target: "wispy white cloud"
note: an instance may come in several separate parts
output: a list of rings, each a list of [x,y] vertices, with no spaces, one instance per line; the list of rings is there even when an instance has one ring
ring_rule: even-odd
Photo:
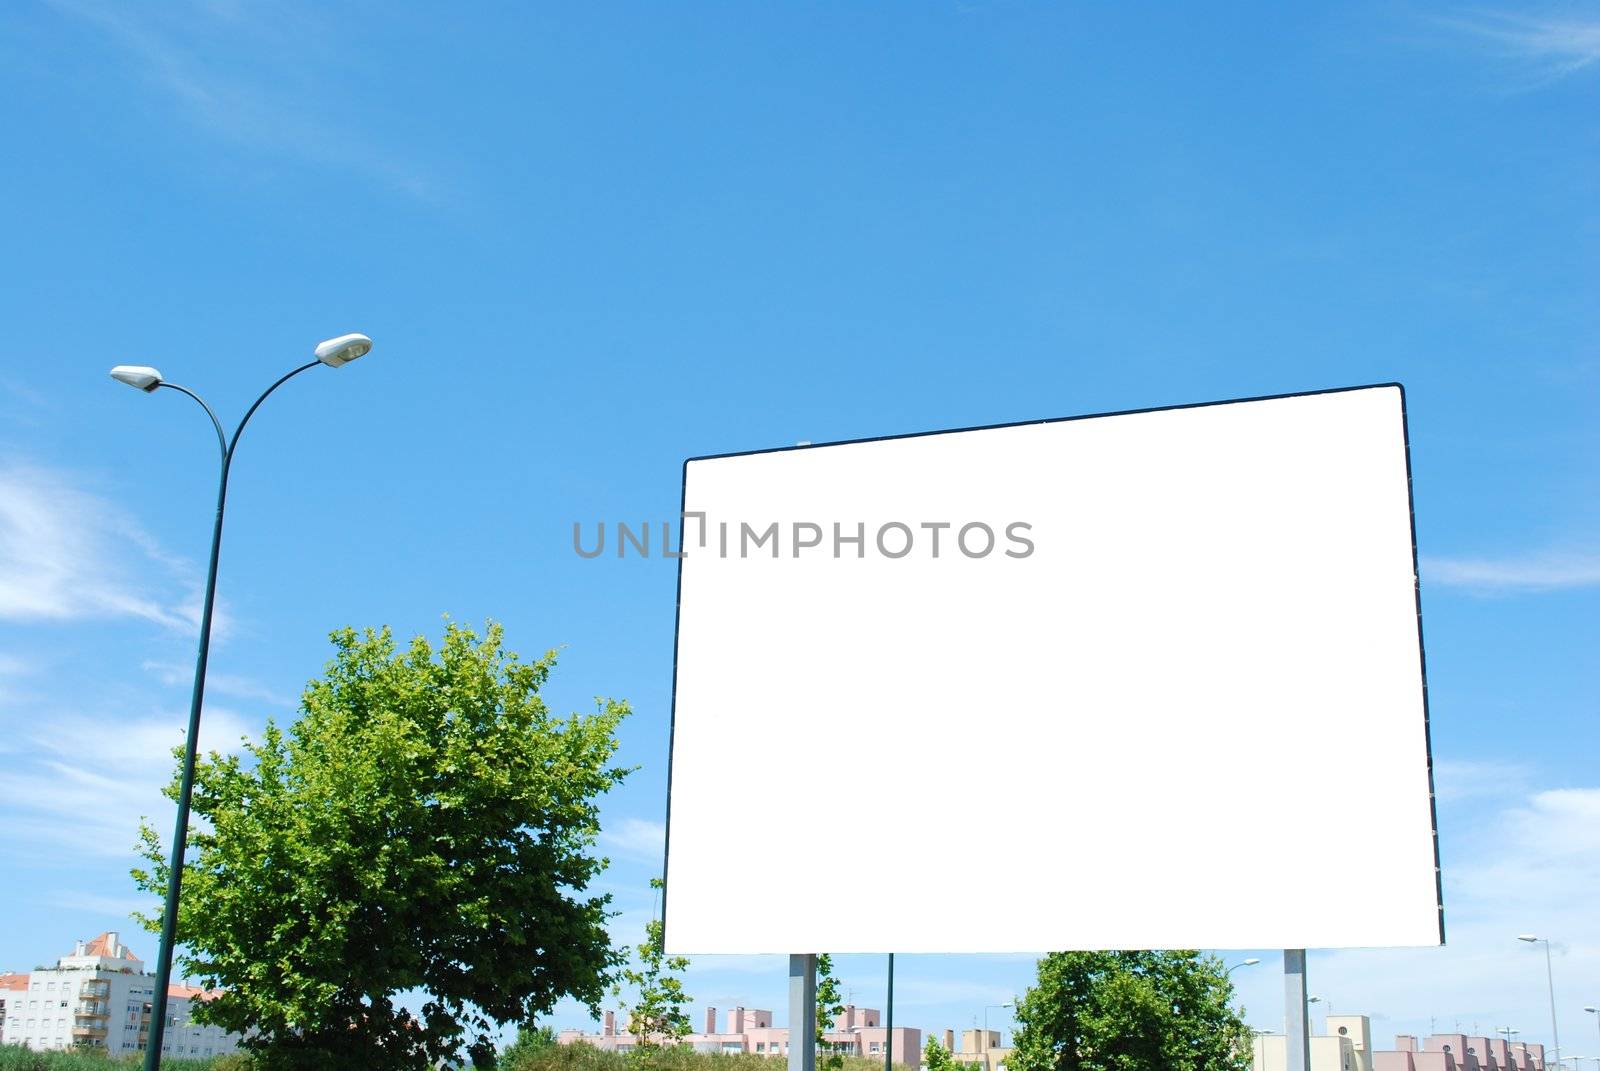
[[[1473,41],[1492,54],[1511,64],[1534,85],[1574,74],[1600,61],[1600,15],[1540,15],[1480,9],[1450,15],[1439,20],[1441,24]]]
[[[186,3],[127,5],[101,0],[49,0],[56,9],[100,31],[123,52],[140,81],[157,89],[188,123],[236,147],[362,177],[394,191],[423,200],[435,197],[435,182],[417,165],[362,133],[359,121],[339,119],[338,79],[329,75],[350,70],[352,56],[338,53],[334,34],[316,8],[190,0]]]
[[[659,865],[664,855],[665,828],[662,822],[630,817],[609,822],[599,835],[600,845],[608,852],[637,861]]]
[[[1436,758],[1433,762],[1435,790],[1438,800],[1448,802],[1513,796],[1525,792],[1532,781],[1532,770],[1526,763],[1498,760],[1464,760]]]
[[[0,706],[7,706],[25,698],[27,694],[16,683],[32,674],[34,668],[28,660],[16,654],[0,651]],[[0,754],[10,749],[4,742],[0,740]]]
[[[150,590],[151,566],[184,583],[188,597],[196,590],[188,564],[164,552],[134,521],[108,501],[73,487],[65,473],[16,465],[0,474],[0,620],[32,621],[95,618],[140,618],[175,630],[197,629],[197,612]]]
[[[1544,551],[1526,555],[1506,558],[1474,558],[1424,557],[1421,564],[1425,583],[1468,589],[1484,593],[1540,592],[1600,585],[1600,553],[1584,551]]]
[[[296,705],[295,699],[248,677],[216,672],[208,669],[206,680],[206,695],[219,694],[238,699],[260,701],[277,707],[290,708]],[[193,681],[194,665],[147,660],[140,666],[163,684],[171,686],[189,686]],[[0,678],[4,670],[0,669]]]
[[[51,902],[57,906],[65,907],[107,920],[129,921],[134,911],[158,912],[161,906],[157,899],[132,896],[122,897],[109,896],[76,890],[67,890],[52,897]]]
[[[33,722],[35,728],[19,727],[26,743],[0,770],[0,795],[7,799],[8,833],[14,844],[29,846],[15,858],[68,858],[74,853],[107,857],[131,857],[140,818],[149,816],[162,830],[170,822],[171,805],[160,793],[174,771],[173,749],[183,743],[186,718],[181,712],[133,719],[76,715],[42,717]],[[252,723],[226,708],[207,707],[199,739],[202,751],[237,752]]]

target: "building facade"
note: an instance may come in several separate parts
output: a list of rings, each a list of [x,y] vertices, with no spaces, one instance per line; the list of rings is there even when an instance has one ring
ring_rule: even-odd
[[[1544,1050],[1541,1044],[1516,1042],[1459,1034],[1434,1034],[1420,1040],[1410,1035],[1397,1036],[1392,1050],[1377,1050],[1373,1043],[1369,1017],[1359,1015],[1327,1016],[1327,1034],[1311,1036],[1311,1071],[1545,1071]],[[1258,1034],[1254,1040],[1253,1071],[1287,1071],[1287,1044],[1281,1033]]]
[[[1002,1036],[1000,1031],[981,1029],[970,1029],[961,1031],[958,1045],[954,1030],[944,1030],[942,1044],[957,1062],[972,1067],[981,1067],[986,1071],[1004,1071],[1007,1061],[1012,1049],[1001,1045]]]
[[[920,1066],[922,1041],[921,1029],[897,1026],[891,1031],[881,1025],[879,1010],[846,1005],[834,1028],[824,1034],[822,1051],[881,1058],[887,1044],[892,1062],[915,1068]],[[771,1011],[736,1007],[726,1014],[725,1030],[718,1031],[718,1009],[705,1009],[703,1030],[680,1039],[677,1043],[692,1046],[696,1051],[751,1054],[785,1057],[789,1050],[789,1029],[773,1027]],[[615,1012],[605,1011],[599,1034],[567,1029],[557,1034],[560,1044],[588,1044],[604,1050],[626,1052],[638,1045],[625,1023],[619,1031]]]
[[[144,963],[120,941],[117,932],[107,932],[89,941],[78,941],[72,952],[59,958],[55,968],[0,975],[0,1044],[21,1045],[35,1050],[94,1049],[114,1056],[144,1051],[148,1038],[155,978],[144,971]],[[234,1052],[238,1046],[238,1035],[192,1021],[191,1008],[215,994],[191,986],[173,985],[168,988],[168,1020],[162,1050],[164,1056],[200,1058]]]

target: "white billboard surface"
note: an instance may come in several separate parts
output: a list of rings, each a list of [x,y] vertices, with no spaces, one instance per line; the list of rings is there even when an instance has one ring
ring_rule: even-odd
[[[1391,385],[689,460],[684,469],[685,538],[680,577],[665,910],[667,950],[677,953],[991,952],[1110,948],[1308,948],[1436,945],[1442,941],[1403,392]]]

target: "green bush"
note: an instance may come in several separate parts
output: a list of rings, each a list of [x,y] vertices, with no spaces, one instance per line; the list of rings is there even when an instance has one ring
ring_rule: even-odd
[[[525,1053],[509,1054],[499,1065],[499,1071],[781,1071],[787,1064],[783,1057],[741,1053],[713,1053],[697,1052],[687,1046],[668,1046],[634,1051],[627,1054],[603,1051],[589,1045],[588,1044],[556,1045]],[[882,1059],[843,1056],[843,1071],[883,1071]],[[897,1065],[895,1071],[908,1071],[903,1065]]]
[[[132,1056],[115,1058],[93,1051],[36,1051],[15,1045],[0,1045],[0,1071],[114,1071],[128,1071],[142,1067],[142,1057]],[[161,1063],[163,1071],[250,1071],[252,1065],[247,1055],[236,1054],[201,1060],[166,1058]]]

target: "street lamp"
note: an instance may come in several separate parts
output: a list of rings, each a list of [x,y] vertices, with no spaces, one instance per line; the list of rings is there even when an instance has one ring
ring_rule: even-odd
[[[985,1068],[990,1067],[989,1051],[990,1047],[987,1012],[992,1008],[996,1009],[1013,1008],[1014,1003],[1008,1002],[994,1005],[986,1005],[984,1009],[984,1031],[982,1040],[985,1057]]]
[[[1310,1023],[1309,1006],[1322,1002],[1325,1006],[1325,1030],[1326,1028],[1326,1016],[1332,1013],[1331,1005],[1325,999],[1319,995],[1311,995],[1307,998],[1308,1012],[1308,1019],[1307,1032],[1310,1033],[1313,1024]]]
[[[1583,1010],[1587,1013],[1596,1015],[1597,1030],[1600,1029],[1600,1006],[1585,1006]],[[1594,1058],[1597,1064],[1597,1071],[1600,1071],[1600,1052]]]
[[[216,430],[220,454],[220,469],[216,508],[200,624],[200,632],[181,782],[152,1003],[152,1017],[144,1063],[145,1071],[157,1071],[164,1037],[172,958],[195,767],[228,479],[233,456],[243,429],[266,398],[287,380],[322,363],[336,369],[368,353],[373,341],[363,334],[348,334],[319,343],[314,350],[315,359],[290,371],[267,388],[248,409],[229,439],[214,411],[199,395],[185,387],[165,380],[160,371],[150,366],[119,365],[109,371],[113,379],[149,394],[164,386],[189,396],[204,409]]]
[[[1241,967],[1253,966],[1261,962],[1260,958],[1250,957],[1237,964],[1229,966],[1225,969],[1225,976],[1231,975],[1231,972]]]
[[[1551,950],[1548,938],[1542,938],[1534,934],[1520,934],[1517,939],[1527,943],[1541,943],[1545,945],[1547,965],[1547,982],[1549,994],[1551,1016],[1553,1051],[1556,1064],[1560,1064],[1560,1047],[1557,1021],[1556,1004],[1553,986],[1553,969],[1551,961]]]

